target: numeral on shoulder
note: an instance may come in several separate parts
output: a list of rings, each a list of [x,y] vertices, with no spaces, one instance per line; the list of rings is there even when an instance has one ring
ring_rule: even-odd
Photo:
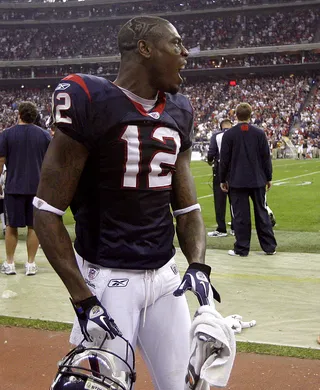
[[[69,94],[65,92],[59,92],[56,96],[57,100],[62,102],[62,104],[58,104],[56,107],[55,120],[56,123],[63,123],[72,124],[72,119],[63,113],[64,110],[67,110],[71,108],[71,99]]]

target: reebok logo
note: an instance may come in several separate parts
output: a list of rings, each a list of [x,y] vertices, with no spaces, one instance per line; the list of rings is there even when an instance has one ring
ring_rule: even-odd
[[[55,90],[57,91],[60,90],[65,90],[70,87],[70,84],[68,83],[60,83],[56,88]]]
[[[108,287],[126,287],[128,285],[129,279],[111,279],[108,284]]]
[[[170,267],[173,272],[175,275],[178,274],[178,270],[176,264],[172,264]]]

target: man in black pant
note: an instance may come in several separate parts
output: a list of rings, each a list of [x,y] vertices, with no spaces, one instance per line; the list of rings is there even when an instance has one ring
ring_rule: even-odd
[[[208,163],[213,166],[213,186],[214,206],[217,225],[217,229],[211,232],[207,232],[209,237],[223,237],[227,236],[227,231],[225,217],[226,213],[227,193],[223,192],[220,187],[220,183],[219,166],[221,143],[224,132],[232,127],[232,122],[226,118],[220,122],[220,131],[212,135],[208,152],[207,159]],[[230,233],[234,235],[233,231],[233,227],[231,224],[231,231]]]
[[[229,255],[247,256],[250,250],[251,230],[251,219],[249,198],[253,200],[256,230],[261,247],[266,254],[271,255],[275,254],[276,245],[277,245],[266,206],[266,189],[269,190],[272,184],[272,166],[270,152],[266,136],[263,130],[249,123],[251,117],[252,109],[250,105],[246,103],[240,103],[236,109],[236,115],[238,120],[238,124],[234,126],[225,133],[222,140],[220,159],[220,178],[222,191],[230,193],[231,203],[233,214],[233,221],[236,239],[233,250],[229,250]]]

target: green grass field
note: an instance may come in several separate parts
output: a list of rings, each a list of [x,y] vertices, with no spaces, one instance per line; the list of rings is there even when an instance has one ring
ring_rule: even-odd
[[[309,252],[320,253],[319,237],[320,227],[320,160],[277,160],[273,162],[274,172],[274,185],[268,195],[268,203],[274,212],[277,220],[275,232],[278,243],[278,251],[299,252]],[[216,229],[213,205],[212,188],[212,173],[211,168],[206,162],[192,162],[192,171],[196,184],[199,202],[202,208],[202,212],[207,230]],[[313,349],[251,343],[237,342],[237,351],[283,356],[289,356],[313,359],[320,359],[320,351]],[[39,329],[70,331],[70,325],[48,321],[35,320],[0,316],[0,326],[13,326],[30,327]],[[230,236],[223,238],[208,238],[207,248],[228,249],[232,248],[235,237]],[[64,215],[64,221],[73,239],[74,236],[73,227],[74,221],[70,210]],[[255,233],[253,233],[251,250],[260,250]],[[25,232],[21,231],[20,238],[25,237]],[[229,212],[226,220],[230,220]]]
[[[277,223],[274,229],[278,245],[278,251],[320,253],[319,237],[320,229],[320,159],[313,160],[277,160],[273,161],[273,186],[267,196],[268,204],[274,212]],[[194,162],[192,165],[192,171],[195,178],[199,201],[201,205],[205,224],[208,230],[214,230],[216,227],[213,205],[212,188],[212,176],[211,167],[204,162]],[[224,238],[208,238],[208,248],[227,249],[231,248],[234,241],[232,235]],[[253,232],[251,250],[261,250],[255,232]],[[230,221],[229,209],[227,219]]]
[[[320,253],[319,237],[320,227],[320,159],[313,160],[273,160],[273,187],[268,193],[268,203],[276,216],[277,224],[274,230],[278,243],[278,251]],[[192,172],[195,179],[199,201],[207,230],[215,230],[216,227],[212,191],[212,168],[205,162],[192,162]],[[234,240],[232,236],[222,238],[208,238],[207,243],[208,248],[225,249],[232,249]],[[251,250],[261,250],[255,232],[253,232]],[[74,222],[72,216],[69,211],[64,217],[64,223],[71,226]],[[230,221],[229,209],[227,211],[227,220]]]

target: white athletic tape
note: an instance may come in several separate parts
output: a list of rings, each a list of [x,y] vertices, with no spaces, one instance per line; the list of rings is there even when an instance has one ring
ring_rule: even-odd
[[[192,205],[183,209],[181,209],[173,211],[173,216],[176,217],[180,215],[188,213],[195,210],[200,210],[201,212],[201,207],[199,203]]]
[[[34,197],[33,202],[32,202],[34,206],[40,210],[42,210],[50,212],[55,214],[61,216],[65,214],[65,211],[63,211],[52,206],[43,200],[37,197]]]

